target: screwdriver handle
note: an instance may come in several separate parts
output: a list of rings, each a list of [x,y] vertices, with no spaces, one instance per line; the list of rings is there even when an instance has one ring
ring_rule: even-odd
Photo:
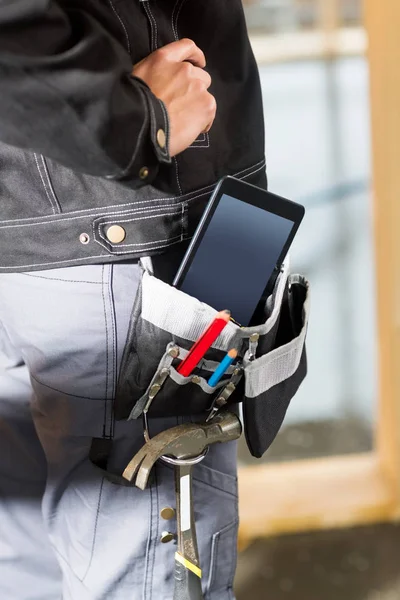
[[[204,600],[204,597],[202,593],[201,580],[196,574],[187,568],[175,558],[175,587],[173,600]]]

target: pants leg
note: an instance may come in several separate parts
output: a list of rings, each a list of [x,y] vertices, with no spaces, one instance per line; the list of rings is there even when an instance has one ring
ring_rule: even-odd
[[[163,521],[159,514],[163,506],[174,506],[173,471],[167,467],[157,467],[155,485],[143,492],[138,489],[114,485],[105,478],[103,472],[91,463],[88,457],[93,437],[114,436],[114,443],[110,467],[121,470],[143,443],[141,422],[113,423],[112,404],[119,365],[126,338],[130,314],[139,279],[139,268],[131,263],[60,269],[44,272],[5,275],[0,278],[0,317],[7,325],[8,334],[28,365],[34,391],[32,410],[36,429],[47,460],[47,478],[42,507],[47,532],[62,571],[64,600],[117,600],[129,598],[140,600],[172,599],[175,544],[160,544],[162,530],[175,527],[175,523]],[[231,589],[234,570],[237,523],[236,444],[213,446],[205,464],[196,468],[194,488],[200,552],[205,574],[204,587],[208,600],[227,600],[233,598]],[[154,422],[153,431],[176,425],[176,419]],[[26,599],[22,592],[17,600]]]
[[[0,598],[10,600],[58,600],[61,596],[61,573],[48,539],[42,518],[41,503],[46,483],[47,470],[45,457],[33,424],[30,408],[32,392],[28,371],[20,355],[12,345],[0,321]]]

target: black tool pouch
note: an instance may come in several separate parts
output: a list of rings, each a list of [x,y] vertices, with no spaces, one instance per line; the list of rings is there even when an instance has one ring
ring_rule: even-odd
[[[305,340],[308,320],[309,292],[307,280],[299,276],[290,276],[287,262],[278,277],[274,290],[265,305],[264,321],[260,326],[241,328],[232,321],[228,324],[193,373],[188,378],[179,374],[176,367],[216,315],[215,310],[160,280],[144,270],[133,310],[118,383],[115,404],[116,419],[140,418],[144,410],[148,417],[186,416],[203,415],[212,408],[243,402],[244,426],[248,446],[252,454],[259,457],[267,450],[279,430],[291,399],[297,390],[306,373]],[[242,367],[232,366],[216,387],[210,387],[207,382],[229,348],[238,348]]]

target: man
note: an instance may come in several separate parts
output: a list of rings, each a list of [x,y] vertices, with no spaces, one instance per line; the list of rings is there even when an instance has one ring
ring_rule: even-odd
[[[0,536],[0,597],[9,600],[101,600],[122,599],[159,600],[172,598],[174,545],[163,532],[176,532],[175,520],[166,520],[174,506],[173,473],[168,467],[157,467],[154,484],[146,492],[113,484],[89,458],[93,439],[113,440],[108,469],[120,473],[143,442],[141,423],[114,419],[113,400],[130,317],[140,275],[138,258],[152,255],[157,275],[169,280],[195,228],[215,183],[227,173],[265,187],[263,115],[258,73],[249,44],[240,0],[0,0]],[[232,444],[214,446],[195,474],[196,515],[205,595],[210,600],[232,599],[237,525],[236,446]],[[153,420],[152,431],[161,431],[181,421],[177,418]]]

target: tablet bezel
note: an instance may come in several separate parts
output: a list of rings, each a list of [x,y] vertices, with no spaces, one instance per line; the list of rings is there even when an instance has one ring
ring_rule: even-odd
[[[217,185],[210,199],[180,266],[172,284],[175,287],[179,288],[182,284],[188,271],[192,264],[199,246],[204,236],[208,226],[219,204],[221,197],[226,194],[235,199],[267,211],[291,221],[293,225],[284,247],[278,259],[276,267],[279,269],[294,238],[305,213],[304,207],[299,204],[243,181],[230,176],[225,176]]]

